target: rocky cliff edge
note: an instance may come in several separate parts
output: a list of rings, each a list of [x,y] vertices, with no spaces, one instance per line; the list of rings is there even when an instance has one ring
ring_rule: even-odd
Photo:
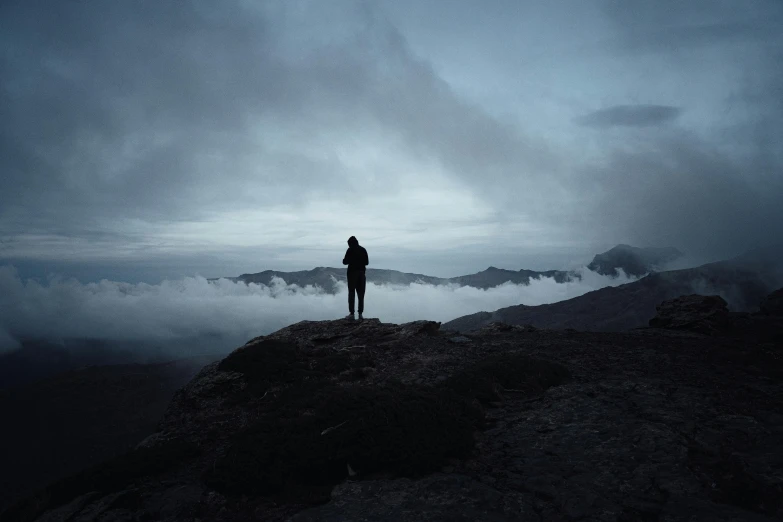
[[[772,313],[780,296],[771,296],[765,314],[730,316],[737,328],[704,328],[704,322],[728,321],[719,301],[700,298],[661,304],[659,326],[622,333],[556,331],[493,323],[467,336],[440,329],[439,323],[423,321],[399,325],[374,320],[301,322],[247,343],[223,360],[207,366],[175,396],[156,433],[130,453],[55,484],[5,512],[3,520],[79,521],[184,520],[374,520],[395,521],[418,520],[643,520],[766,521],[783,519],[783,368],[780,316]]]

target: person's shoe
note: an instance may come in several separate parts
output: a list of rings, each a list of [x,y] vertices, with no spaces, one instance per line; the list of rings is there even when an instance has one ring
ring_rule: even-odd
[[[362,313],[359,313],[358,316],[358,318],[360,321],[363,320],[363,316]]]
[[[354,320],[355,318],[354,314],[352,313],[350,313],[344,318],[350,320]]]

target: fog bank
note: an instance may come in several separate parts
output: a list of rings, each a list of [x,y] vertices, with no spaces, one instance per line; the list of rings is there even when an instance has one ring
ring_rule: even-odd
[[[83,284],[73,279],[52,278],[44,283],[33,280],[23,280],[12,266],[2,266],[0,270],[0,352],[19,348],[18,340],[32,338],[53,341],[77,338],[101,339],[119,342],[159,343],[182,356],[190,355],[195,339],[199,339],[199,351],[204,351],[204,343],[215,343],[215,351],[228,350],[255,336],[267,334],[300,320],[323,320],[343,317],[347,312],[347,286],[341,283],[337,294],[329,294],[316,287],[288,285],[281,279],[275,279],[271,286],[237,283],[224,279],[211,282],[202,277],[188,277],[177,280],[168,280],[156,285],[105,281]],[[634,280],[627,277],[609,278],[581,268],[582,281],[559,284],[550,278],[532,280],[530,285],[505,284],[488,290],[466,287],[415,284],[404,286],[367,284],[365,317],[378,317],[383,322],[400,323],[423,319],[445,322],[463,315],[519,304],[536,305],[568,299],[602,287],[626,283]]]

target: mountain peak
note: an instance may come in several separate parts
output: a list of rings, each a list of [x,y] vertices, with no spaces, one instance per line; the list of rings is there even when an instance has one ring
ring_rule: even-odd
[[[682,252],[673,247],[654,247],[640,248],[625,244],[619,244],[607,251],[596,255],[588,266],[589,269],[600,274],[615,277],[619,275],[621,269],[626,275],[638,277],[660,269],[667,264],[683,256]]]

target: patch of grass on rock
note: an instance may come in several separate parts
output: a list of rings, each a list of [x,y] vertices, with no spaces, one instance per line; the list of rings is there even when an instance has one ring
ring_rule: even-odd
[[[503,391],[511,390],[528,394],[540,393],[547,388],[567,382],[570,378],[570,374],[565,366],[552,362],[533,358],[520,354],[511,353],[495,356],[455,374],[442,382],[441,386],[454,391],[466,398],[477,399],[484,403],[496,401],[502,398]]]
[[[473,449],[475,428],[482,415],[466,401],[449,390],[418,387],[389,386],[378,388],[330,385],[309,396],[300,396],[293,400],[282,400],[255,423],[235,436],[227,453],[207,470],[204,479],[209,486],[227,494],[254,494],[283,498],[307,498],[317,502],[325,500],[333,486],[348,477],[348,466],[360,474],[382,471],[404,476],[416,476],[436,471],[451,457],[464,457]]]

